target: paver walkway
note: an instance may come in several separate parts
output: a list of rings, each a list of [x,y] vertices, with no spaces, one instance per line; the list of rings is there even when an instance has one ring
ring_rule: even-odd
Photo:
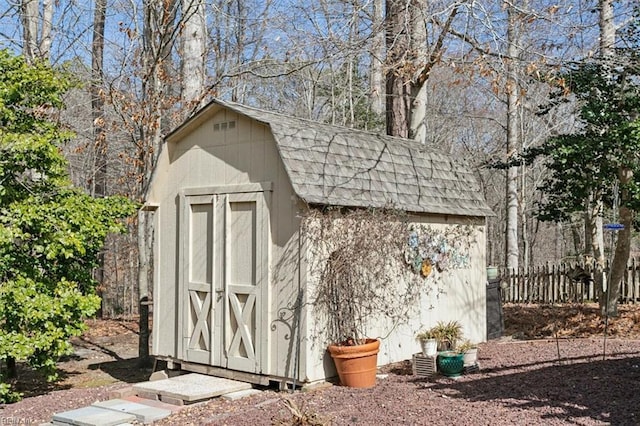
[[[225,395],[233,398],[232,394],[245,395],[251,394],[252,386],[247,383],[199,374],[191,373],[164,379],[140,383],[132,386],[130,395],[105,401],[96,402],[90,406],[55,414],[48,425],[73,426],[122,426],[129,425],[134,421],[147,424],[166,417],[190,404]]]

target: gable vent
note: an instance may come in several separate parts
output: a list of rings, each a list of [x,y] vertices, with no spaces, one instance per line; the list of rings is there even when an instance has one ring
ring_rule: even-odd
[[[235,121],[228,121],[230,122],[215,123],[214,126],[214,131],[224,131],[229,129],[233,129],[237,126]]]

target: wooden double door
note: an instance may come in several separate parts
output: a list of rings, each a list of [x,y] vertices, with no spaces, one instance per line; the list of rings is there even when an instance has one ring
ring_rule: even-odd
[[[181,360],[259,374],[266,366],[268,263],[268,214],[266,198],[268,192],[261,187],[227,187],[223,188],[185,190],[181,198],[180,232],[178,237],[181,241],[179,301],[179,341],[181,345]]]

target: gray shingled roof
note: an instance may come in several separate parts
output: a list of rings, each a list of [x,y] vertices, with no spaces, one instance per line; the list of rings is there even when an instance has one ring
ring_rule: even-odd
[[[411,212],[433,213],[472,216],[486,216],[494,214],[484,200],[481,189],[472,171],[464,162],[431,146],[427,146],[408,140],[331,125],[265,111],[233,103],[216,100],[215,103],[268,125],[271,129],[293,188],[297,195],[308,203],[315,204],[360,207],[392,207]]]

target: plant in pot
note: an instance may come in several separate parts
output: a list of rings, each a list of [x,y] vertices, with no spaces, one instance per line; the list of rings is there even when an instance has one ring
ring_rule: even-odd
[[[447,351],[454,350],[458,342],[462,337],[462,325],[457,321],[453,320],[448,322],[438,321],[434,327],[430,329],[434,337],[438,343],[437,351]]]
[[[457,346],[456,350],[463,355],[464,367],[473,366],[477,364],[477,356],[478,346],[474,343],[467,339]]]
[[[332,335],[331,342],[328,346],[328,351],[333,359],[342,384],[351,387],[371,387],[375,385],[377,366],[377,354],[379,350],[380,340],[368,337],[364,331],[366,314],[363,309],[365,306],[355,303],[359,297],[350,272],[340,266],[342,260],[347,254],[342,250],[336,250],[331,253],[328,259],[323,293],[319,294],[319,298],[328,298],[324,301],[330,307],[332,314],[328,319],[328,326],[327,331]],[[320,299],[316,298],[316,302]]]
[[[464,371],[463,355],[455,350],[457,343],[462,337],[462,325],[457,321],[453,320],[448,322],[440,321],[431,329],[438,343],[438,350],[436,362],[437,368],[440,373],[449,377],[457,377]]]
[[[419,287],[407,285],[406,291],[397,291],[398,273],[393,264],[402,264],[407,232],[405,223],[397,212],[369,209],[327,209],[323,211],[313,209],[304,217],[303,228],[306,243],[310,246],[311,269],[318,273],[318,280],[310,298],[315,314],[319,319],[317,327],[319,337],[327,341],[329,352],[334,361],[341,384],[354,387],[371,387],[375,385],[377,369],[377,355],[381,341],[369,335],[368,331],[372,325],[390,319],[392,323],[402,322],[409,317],[410,301],[419,296]]]
[[[437,354],[437,350],[438,342],[436,338],[437,336],[433,329],[427,329],[420,332],[416,334],[416,339],[421,343],[422,352],[424,356],[434,356]]]
[[[464,363],[463,354],[455,350],[448,350],[446,351],[438,352],[436,363],[438,371],[442,374],[449,377],[457,377],[461,375],[464,370]]]

